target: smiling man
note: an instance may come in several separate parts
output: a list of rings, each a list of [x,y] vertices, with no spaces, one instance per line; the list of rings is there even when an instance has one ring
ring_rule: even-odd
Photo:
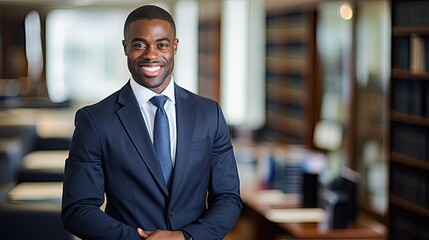
[[[159,94],[169,85],[172,77],[171,75],[174,67],[174,56],[177,50],[178,40],[175,35],[174,24],[161,19],[128,19],[124,30],[125,40],[123,40],[124,51],[128,58],[127,62],[129,70],[134,80],[139,84]]]
[[[194,94],[178,86],[173,80],[174,56],[178,48],[174,21],[169,13],[157,6],[147,5],[136,9],[129,14],[124,27],[124,39],[122,43],[131,75],[131,79],[119,90],[98,103],[78,110],[75,119],[75,128],[65,168],[63,193],[62,216],[65,228],[75,235],[83,239],[146,239],[181,240],[186,239],[217,240],[222,239],[234,225],[241,211],[242,205],[239,188],[240,184],[235,159],[227,125],[218,104],[214,101]],[[99,210],[106,198],[106,211]]]

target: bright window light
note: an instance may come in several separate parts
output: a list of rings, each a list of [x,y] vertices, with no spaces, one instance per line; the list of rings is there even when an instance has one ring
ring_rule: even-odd
[[[247,43],[248,29],[248,5],[248,1],[224,1],[222,11],[221,56],[221,62],[222,66],[221,71],[221,95],[222,103],[228,123],[232,125],[240,125],[245,121],[246,115],[246,101],[247,95],[246,82],[248,77],[247,72],[247,53],[248,47]]]
[[[43,65],[43,54],[41,38],[41,29],[40,16],[37,11],[31,11],[25,16],[25,21],[26,56],[28,64],[28,76],[31,81],[39,81],[42,79]]]
[[[100,100],[121,87],[130,77],[126,63],[126,58],[124,54],[121,42],[123,38],[123,25],[128,12],[122,11],[105,11],[70,9],[64,10],[55,10],[48,15],[46,23],[47,59],[47,78],[46,78],[49,97],[54,102],[60,102],[69,100],[77,102],[94,102]]]
[[[175,11],[175,18],[177,33],[179,40],[178,50],[175,56],[174,80],[181,86],[192,92],[197,93],[198,88],[198,84],[197,80],[198,76],[198,47],[198,2],[195,0],[188,0],[186,1],[177,1]]]
[[[228,124],[244,129],[257,129],[264,125],[265,119],[265,54],[264,49],[265,43],[264,0],[235,0],[233,1],[223,1],[221,29],[221,102]]]

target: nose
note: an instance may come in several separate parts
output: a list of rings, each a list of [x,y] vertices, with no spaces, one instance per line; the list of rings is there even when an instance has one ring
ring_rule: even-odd
[[[157,59],[158,57],[158,52],[156,48],[156,46],[151,46],[147,48],[145,52],[144,57],[149,60]]]

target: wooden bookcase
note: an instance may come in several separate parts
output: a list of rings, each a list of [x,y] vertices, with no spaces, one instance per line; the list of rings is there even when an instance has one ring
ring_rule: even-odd
[[[416,1],[392,0],[392,58],[390,104],[390,157],[389,218],[389,239],[429,239],[429,110],[429,20],[428,16],[429,8],[429,1]]]
[[[198,55],[198,93],[203,96],[213,99],[219,102],[220,100],[220,45],[221,17],[220,13],[221,5],[221,1],[208,1],[200,0],[200,15],[198,32],[199,32],[198,42],[199,46]]]
[[[315,122],[319,115],[317,100],[320,95],[316,91],[321,88],[316,86],[315,73],[316,65],[316,35],[316,6],[301,6],[273,9],[267,10],[266,25],[266,118],[266,126],[263,131],[265,137],[269,140],[291,144],[300,144],[312,146],[312,135]]]

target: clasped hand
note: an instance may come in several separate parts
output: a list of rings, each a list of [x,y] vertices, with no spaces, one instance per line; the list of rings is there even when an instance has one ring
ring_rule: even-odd
[[[144,231],[143,229],[139,228],[137,230],[139,236],[143,238],[143,239],[152,240],[183,240],[185,239],[183,233],[180,231],[157,230],[155,231]]]

